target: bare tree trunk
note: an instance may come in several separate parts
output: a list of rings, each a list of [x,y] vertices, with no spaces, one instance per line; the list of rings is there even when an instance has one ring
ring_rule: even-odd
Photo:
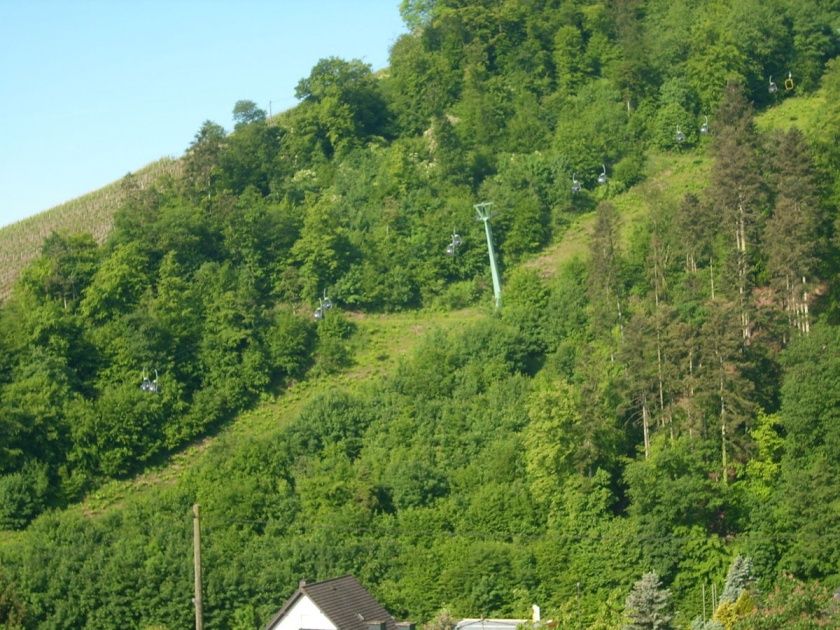
[[[727,463],[726,436],[726,428],[724,419],[722,414],[721,419],[721,429],[722,447],[722,451],[723,481],[724,485],[728,485]]]
[[[710,261],[710,286],[711,292],[710,290],[711,295],[710,296],[713,301],[715,298],[715,294],[714,273],[713,262]]]
[[[786,274],[785,279],[785,309],[788,319],[789,327],[794,328],[794,327],[799,328],[799,322],[796,321],[797,317],[793,293],[793,289],[790,280],[790,274]]]
[[[802,280],[803,293],[802,302],[803,324],[803,330],[804,334],[808,335],[810,331],[809,311],[808,302],[808,293],[806,279],[803,275]]]
[[[622,313],[621,308],[620,301],[618,297],[616,297],[616,301],[618,322],[620,335],[623,337],[623,332]]]
[[[725,403],[724,396],[723,369],[723,364],[720,360],[719,390],[720,406],[721,443],[722,453],[723,482],[726,486],[728,483],[727,470],[728,464],[727,460],[726,441]]]
[[[664,392],[662,358],[661,339],[661,334],[657,329],[657,365],[658,387],[659,401],[660,413],[664,413]]]
[[[645,459],[649,458],[650,445],[649,436],[649,415],[647,407],[646,398],[644,398],[642,406],[643,432]]]
[[[747,247],[745,213],[743,203],[739,200],[738,209],[738,217],[736,229],[736,247],[738,254],[738,282],[741,330],[743,339],[748,340],[750,337],[750,324],[749,315],[747,309]]]
[[[693,348],[689,348],[689,381],[688,394],[687,415],[689,430],[689,436],[693,439],[693,415],[692,410],[693,406],[694,390],[693,381],[694,375]]]

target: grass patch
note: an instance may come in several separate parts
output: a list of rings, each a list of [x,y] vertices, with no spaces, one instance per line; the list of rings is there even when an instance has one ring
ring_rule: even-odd
[[[825,105],[825,96],[821,91],[813,95],[792,97],[787,98],[778,105],[770,108],[755,117],[757,129],[764,132],[776,129],[787,130],[795,126],[807,134],[815,128],[820,111]]]
[[[677,204],[688,192],[698,194],[706,187],[713,160],[703,152],[705,148],[702,144],[699,149],[681,153],[666,152],[649,154],[645,171],[646,177],[643,182],[609,199],[621,217],[622,239],[627,242],[634,227],[638,225],[657,203]],[[595,221],[595,211],[577,216],[559,239],[538,255],[523,264],[534,269],[543,277],[549,278],[554,276],[562,265],[576,258],[585,259],[589,256],[589,242]]]
[[[291,383],[276,395],[266,394],[254,408],[241,413],[215,435],[203,438],[171,455],[160,465],[151,467],[131,479],[109,481],[87,495],[83,501],[67,508],[92,518],[143,500],[146,495],[177,483],[185,471],[204,464],[206,457],[214,457],[217,450],[252,440],[269,439],[277,434],[294,419],[305,404],[320,392],[338,388],[352,389],[372,385],[392,372],[401,360],[410,355],[427,334],[438,329],[452,329],[487,317],[487,312],[478,307],[456,311],[416,311],[403,313],[370,315],[357,313],[347,314],[356,323],[356,331],[349,341],[354,361],[351,367],[341,373]],[[10,543],[24,532],[0,532],[10,537]],[[0,544],[5,544],[4,538],[0,537]]]

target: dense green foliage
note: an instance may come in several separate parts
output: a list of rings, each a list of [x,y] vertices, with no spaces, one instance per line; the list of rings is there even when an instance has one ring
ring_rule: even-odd
[[[711,587],[723,595],[713,625],[761,627],[805,613],[818,622],[833,619],[823,585],[840,585],[840,358],[840,186],[839,8],[810,0],[497,2],[405,0],[402,9],[411,31],[393,45],[390,68],[378,75],[359,60],[323,59],[297,85],[298,106],[270,120],[249,100],[234,104],[232,133],[210,120],[201,125],[176,174],[149,186],[127,176],[108,242],[68,233],[52,234],[0,310],[0,529],[28,529],[0,548],[0,621],[12,627],[187,627],[192,617],[189,506],[198,501],[205,515],[207,628],[247,628],[262,623],[299,581],[353,572],[397,615],[428,621],[444,606],[462,616],[525,616],[534,601],[564,627],[666,627],[684,625],[712,610]],[[490,300],[484,235],[471,207],[478,200],[494,201],[493,229],[505,278],[503,310],[459,330],[428,332],[417,350],[388,376],[338,389],[333,376],[353,365],[354,320],[367,313],[456,308]],[[302,379],[316,383],[293,415],[258,436],[219,439],[177,481],[99,516],[61,510],[111,479],[128,479]],[[758,131],[753,114],[794,94],[826,99],[815,119],[804,130]],[[649,157],[664,155],[710,164],[709,176],[696,175],[691,194],[645,185]],[[586,220],[592,229],[587,260],[564,260],[545,278],[524,263]],[[620,208],[632,194],[644,195],[642,218],[628,225]],[[338,305],[315,323],[311,310],[327,294]],[[464,239],[455,256],[443,255],[453,230]],[[140,389],[141,379],[158,374],[158,393]],[[573,174],[584,190],[571,194]],[[713,133],[700,134],[705,115]]]

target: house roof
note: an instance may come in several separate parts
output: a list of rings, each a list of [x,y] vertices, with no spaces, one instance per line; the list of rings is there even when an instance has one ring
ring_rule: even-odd
[[[267,624],[265,628],[270,628],[280,620],[301,597],[307,596],[339,630],[368,630],[368,625],[379,622],[384,622],[387,630],[397,630],[397,625],[391,616],[351,574],[312,584],[301,583],[297,590]]]
[[[514,630],[518,627],[529,622],[529,620],[519,619],[485,619],[472,618],[468,619],[463,619],[457,623],[454,630]]]

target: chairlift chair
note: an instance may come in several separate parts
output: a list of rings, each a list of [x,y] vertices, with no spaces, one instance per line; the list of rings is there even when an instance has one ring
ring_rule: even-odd
[[[778,87],[774,81],[772,80],[772,76],[770,76],[768,88],[768,90],[770,94],[774,94],[778,91]]]
[[[684,142],[686,139],[685,133],[684,135],[680,128],[678,124],[676,128],[675,138],[676,142],[680,144]]]
[[[152,381],[146,374],[145,369],[143,372],[143,376],[140,388],[143,391],[153,393],[159,393],[158,373],[155,368],[155,377]]]
[[[600,185],[606,184],[607,180],[606,168],[604,164],[602,164],[603,171],[602,173],[598,175],[598,184],[602,184]]]
[[[572,184],[571,190],[573,195],[574,194],[579,193],[581,190],[581,186],[580,182],[576,179],[576,173],[573,173]]]
[[[314,314],[314,318],[315,320],[319,320],[323,319],[324,314],[322,309],[323,308],[319,307],[315,310]]]
[[[706,135],[704,134],[708,134],[709,131],[708,116],[704,116],[705,121],[701,124],[700,129],[700,133]]]
[[[786,91],[790,91],[794,89],[794,82],[792,78],[792,74],[789,70],[788,76],[784,82],[784,86]]]
[[[450,256],[454,256],[457,252],[457,248],[462,244],[462,240],[459,234],[453,231],[451,241],[446,248],[446,254]]]

